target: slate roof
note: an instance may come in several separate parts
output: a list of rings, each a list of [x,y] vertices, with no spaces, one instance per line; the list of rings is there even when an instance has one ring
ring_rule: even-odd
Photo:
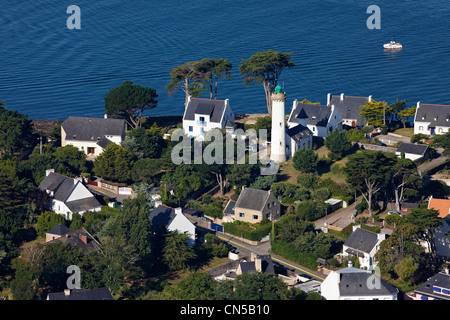
[[[295,141],[300,141],[313,135],[313,134],[310,129],[306,127],[299,124],[295,126],[286,130],[286,133]]]
[[[171,221],[172,222],[176,215],[175,213],[175,209],[166,206],[162,204],[155,208],[154,208],[150,214],[149,218],[153,225],[156,226],[162,226],[166,227],[170,225]]]
[[[419,121],[430,122],[429,127],[434,127],[439,126],[450,127],[450,105],[427,104],[419,103],[419,108],[416,108],[416,114],[415,121]]]
[[[53,240],[45,243],[50,244],[59,241],[73,246],[79,248],[85,252],[89,252],[95,250],[99,250],[100,246],[99,242],[93,237],[83,228],[79,229],[80,230],[73,231]],[[83,239],[85,237],[86,237],[87,244]]]
[[[268,191],[257,189],[247,187],[242,190],[237,201],[235,205],[236,208],[242,208],[255,210],[259,211],[263,209],[270,194],[270,192]]]
[[[224,214],[233,215],[235,214],[234,210],[236,203],[236,201],[232,200],[230,200],[227,204],[224,210]]]
[[[398,289],[397,289],[376,275],[369,271],[351,267],[349,267],[336,271],[340,277],[339,286],[340,296],[377,296],[398,294]],[[367,284],[373,284],[369,287]]]
[[[104,136],[97,142],[97,146],[98,145],[104,149],[109,145],[115,143],[113,142]]]
[[[345,94],[342,101],[340,95],[331,95],[330,101],[330,105],[333,105],[337,108],[343,119],[356,119],[356,126],[363,126],[365,122],[365,118],[360,115],[361,111],[361,107],[365,105],[369,101],[369,97],[365,97],[347,96]]]
[[[344,245],[350,248],[355,249],[358,251],[368,253],[371,251],[378,241],[378,237],[376,233],[365,230],[361,228],[357,228],[356,230],[352,232],[345,242]]]
[[[48,300],[113,300],[112,294],[108,288],[104,287],[105,288],[91,289],[92,290],[86,289],[71,289],[69,295],[66,295],[65,292],[53,293],[48,293]]]
[[[40,185],[39,184],[39,189],[52,191],[54,195],[54,199],[64,202],[73,190],[75,186],[75,179],[58,174],[52,172],[44,178]]]
[[[59,224],[47,232],[49,234],[58,235],[60,236],[73,232],[72,230],[63,225]]]
[[[76,185],[76,180],[72,178],[66,176],[51,172],[45,177],[41,183],[38,188],[41,190],[46,190],[53,191],[53,199],[64,202],[71,212],[75,213],[101,207],[101,205],[98,201],[93,195],[90,197],[78,200],[67,202],[66,201],[69,196],[72,192]]]
[[[65,204],[69,209],[72,213],[82,212],[91,210],[96,208],[100,208],[101,206],[100,202],[99,202],[94,196],[86,198],[72,201],[68,202],[65,202]]]
[[[91,141],[100,141],[103,137],[108,135],[121,136],[125,129],[125,120],[121,119],[100,118],[86,117],[79,117],[71,116],[61,124],[66,134],[66,140]]]
[[[195,114],[208,115],[210,116],[210,122],[215,122],[217,123],[221,121],[223,114],[225,110],[226,104],[225,100],[204,99],[200,98],[191,98],[187,106],[184,116],[184,120],[195,120]]]
[[[443,289],[450,293],[450,276],[444,272],[440,272],[429,278],[425,283],[424,283],[416,289],[415,288],[414,292],[439,299],[450,300],[449,294],[445,294],[442,290]],[[441,288],[441,292],[434,291],[432,286],[436,286]]]
[[[298,103],[296,107],[291,114],[288,122],[292,122],[296,123],[299,121],[296,119],[307,118],[307,124],[325,127],[327,125],[329,117],[331,114],[331,106],[303,103]]]
[[[424,155],[428,149],[429,148],[427,145],[411,143],[403,143],[397,148],[397,152],[403,152],[411,154],[422,155]]]
[[[270,256],[271,255],[259,255],[258,254],[257,259],[261,259],[261,272],[264,273],[274,273],[274,269],[272,260]],[[255,261],[240,261],[239,264],[241,268],[242,273],[252,273],[257,271],[256,269],[256,265]]]

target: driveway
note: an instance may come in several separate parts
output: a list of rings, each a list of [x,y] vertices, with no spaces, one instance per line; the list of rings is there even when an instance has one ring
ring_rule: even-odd
[[[355,206],[361,201],[361,196],[352,204],[346,208],[339,209],[339,210],[327,215],[324,217],[314,221],[316,229],[321,229],[324,225],[326,220],[327,225],[331,225],[343,228],[353,222],[352,217],[355,210]]]

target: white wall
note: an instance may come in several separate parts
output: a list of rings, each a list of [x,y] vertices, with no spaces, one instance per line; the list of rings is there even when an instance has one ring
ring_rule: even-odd
[[[73,189],[71,193],[66,200],[66,202],[75,201],[73,200],[78,200],[86,198],[93,197],[92,193],[79,181],[74,180],[76,181],[76,185],[74,189]]]
[[[181,213],[176,213],[176,215],[172,222],[168,227],[169,232],[170,231],[176,231],[183,234],[189,234],[189,242],[192,246],[195,242],[195,225],[194,225]]]

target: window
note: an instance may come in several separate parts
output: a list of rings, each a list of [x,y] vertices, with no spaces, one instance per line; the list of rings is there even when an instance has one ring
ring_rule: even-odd
[[[189,132],[192,132],[193,130],[193,126],[189,126]]]
[[[423,130],[423,126],[419,126],[419,130]]]
[[[259,216],[257,215],[253,215],[253,218],[254,220],[258,220]]]
[[[244,218],[245,216],[245,214],[241,212],[239,212],[239,216],[240,218]]]
[[[205,118],[204,117],[199,117],[200,121],[203,121],[201,122],[205,121]]]

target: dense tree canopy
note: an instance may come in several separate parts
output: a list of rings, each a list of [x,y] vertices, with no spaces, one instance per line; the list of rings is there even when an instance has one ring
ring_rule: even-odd
[[[5,108],[0,105],[0,159],[5,155],[11,156],[16,152],[20,152],[23,148],[30,147],[36,144],[37,140],[33,133],[31,122],[26,115],[21,114],[16,111],[11,111]]]
[[[110,90],[104,97],[106,114],[112,117],[124,119],[131,128],[136,128],[141,125],[141,121],[144,111],[155,108],[157,105],[157,97],[156,90],[150,87],[141,87],[143,86],[133,84],[132,81],[125,81],[122,85]]]
[[[272,108],[271,93],[274,91],[282,72],[286,68],[290,68],[295,66],[294,62],[291,59],[291,53],[283,53],[273,50],[267,50],[269,51],[258,52],[250,57],[248,60],[243,59],[240,66],[240,73],[243,78],[246,85],[255,84],[262,84],[264,88],[269,116],[272,114]]]

